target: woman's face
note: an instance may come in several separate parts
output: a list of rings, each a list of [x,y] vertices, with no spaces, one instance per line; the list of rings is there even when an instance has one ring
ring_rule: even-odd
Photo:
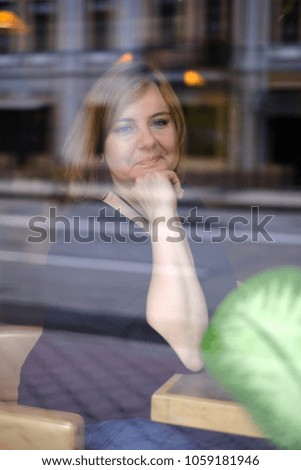
[[[120,115],[116,117],[109,131],[105,141],[104,150],[105,158],[114,184],[121,184],[130,186],[134,184],[136,178],[150,172],[175,169],[179,160],[179,151],[177,131],[168,107],[159,90],[155,85],[150,85],[141,97],[124,108]]]

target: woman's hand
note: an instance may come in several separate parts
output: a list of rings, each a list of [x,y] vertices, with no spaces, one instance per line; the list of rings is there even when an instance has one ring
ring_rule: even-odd
[[[182,188],[178,177],[174,171],[168,170],[162,170],[164,171],[151,172],[137,178],[134,185],[131,190],[132,196],[137,202],[150,221],[157,217],[166,216],[172,216],[176,215],[177,203],[177,199],[182,198],[184,192]]]

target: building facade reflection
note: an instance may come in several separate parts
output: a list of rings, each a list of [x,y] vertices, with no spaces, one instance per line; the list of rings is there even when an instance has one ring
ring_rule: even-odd
[[[80,103],[88,88],[104,70],[126,52],[133,54],[134,59],[150,59],[164,69],[182,101],[188,124],[187,168],[191,183],[225,182],[236,184],[271,185],[300,183],[300,146],[298,136],[301,114],[300,98],[301,90],[301,9],[300,2],[296,2],[294,8],[281,19],[281,13],[286,2],[280,0],[93,0],[8,0],[0,2],[0,10],[14,11],[31,27],[31,32],[24,36],[1,32],[0,37],[0,133],[6,137],[0,140],[0,159],[15,160],[15,164],[33,169],[40,158],[49,162],[49,166],[62,164],[62,146]],[[184,72],[193,69],[202,76],[203,82],[190,86],[184,82]]]

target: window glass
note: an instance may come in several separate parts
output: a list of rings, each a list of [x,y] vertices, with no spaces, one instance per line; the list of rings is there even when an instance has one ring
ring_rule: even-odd
[[[91,0],[86,3],[86,20],[87,29],[86,33],[87,43],[87,48],[91,50],[107,49],[110,45],[110,31],[112,27],[113,11],[110,0]]]
[[[52,0],[31,0],[29,8],[29,13],[31,20],[32,25],[31,42],[31,50],[38,52],[49,51],[55,49],[55,36],[56,6],[56,2]]]
[[[300,42],[301,32],[300,2],[298,1],[294,4],[290,11],[283,15],[283,9],[287,4],[287,0],[277,0],[272,2],[271,3],[271,41],[278,43],[293,43]]]
[[[189,157],[224,158],[226,150],[226,142],[227,128],[226,130],[228,107],[224,104],[219,105],[209,104],[203,105],[193,105],[185,106],[184,109],[187,126],[187,140],[188,144],[187,153]]]
[[[0,36],[0,54],[3,54],[13,52],[16,46],[16,42],[14,37],[10,32],[3,29],[1,29]],[[16,1],[0,1],[0,10],[7,10],[12,12],[17,13],[17,8]]]

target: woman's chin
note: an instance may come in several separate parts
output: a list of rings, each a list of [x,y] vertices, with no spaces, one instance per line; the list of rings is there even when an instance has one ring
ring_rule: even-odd
[[[137,176],[142,176],[148,173],[153,172],[157,172],[164,171],[169,169],[167,166],[165,161],[161,160],[160,161],[155,163],[154,162],[144,163],[146,164],[137,165],[135,169],[135,178],[139,177]]]

